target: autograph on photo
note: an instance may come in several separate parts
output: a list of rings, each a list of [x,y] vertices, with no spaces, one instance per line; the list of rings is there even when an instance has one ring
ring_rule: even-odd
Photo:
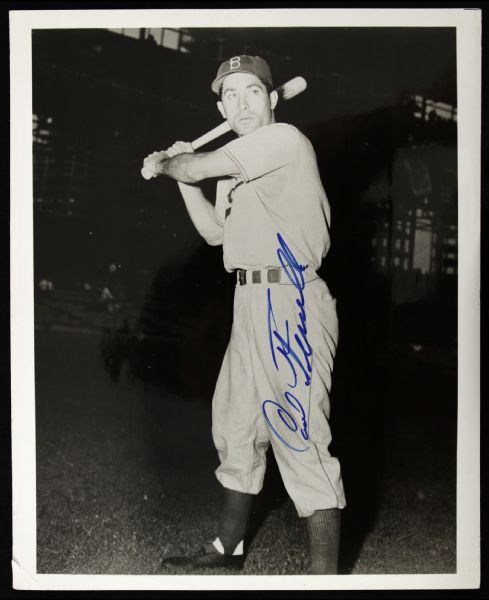
[[[307,418],[302,404],[297,396],[297,387],[300,379],[305,387],[310,386],[311,362],[312,350],[307,335],[307,318],[303,291],[305,284],[303,272],[307,267],[300,265],[281,235],[277,233],[279,245],[277,253],[281,265],[290,282],[298,291],[297,303],[299,322],[297,326],[297,332],[293,332],[292,340],[288,322],[286,318],[281,334],[273,308],[270,287],[267,292],[268,334],[271,354],[276,369],[280,370],[278,360],[282,357],[282,361],[289,370],[291,379],[288,384],[295,392],[285,391],[283,397],[287,407],[274,400],[265,400],[262,404],[262,411],[268,426],[277,438],[292,450],[299,452],[307,451],[309,446],[297,448],[289,443],[271,422],[267,411],[275,411],[281,421],[288,430],[294,433],[299,432],[301,438],[305,441],[309,439]]]

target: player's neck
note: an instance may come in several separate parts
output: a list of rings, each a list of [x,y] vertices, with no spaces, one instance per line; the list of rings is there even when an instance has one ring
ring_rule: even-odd
[[[276,123],[276,121],[274,113],[272,111],[272,114],[270,122],[260,126],[257,129]],[[243,134],[238,134],[238,137],[243,137],[249,134],[254,132],[248,132]],[[256,128],[255,130],[252,131],[256,131]]]

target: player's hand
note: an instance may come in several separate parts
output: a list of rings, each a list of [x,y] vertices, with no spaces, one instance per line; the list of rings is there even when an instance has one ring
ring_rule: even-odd
[[[143,161],[143,170],[147,172],[152,174],[152,177],[156,177],[159,173],[158,168],[159,163],[163,160],[170,157],[163,151],[154,152],[146,157]]]
[[[171,146],[164,151],[169,157],[173,157],[183,153],[193,153],[194,150],[190,142],[177,141]]]

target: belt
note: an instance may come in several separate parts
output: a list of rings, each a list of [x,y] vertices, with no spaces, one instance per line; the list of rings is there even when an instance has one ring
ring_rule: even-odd
[[[241,285],[245,285],[248,283],[258,284],[263,283],[277,283],[290,284],[292,283],[287,275],[282,268],[274,267],[257,270],[236,269],[237,284]],[[309,269],[306,269],[303,274],[305,283],[319,277],[316,272]]]

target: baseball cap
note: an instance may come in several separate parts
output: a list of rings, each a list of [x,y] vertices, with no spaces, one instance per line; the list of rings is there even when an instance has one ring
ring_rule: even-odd
[[[240,55],[231,58],[223,62],[220,66],[216,77],[213,81],[211,87],[212,91],[218,95],[224,78],[228,75],[235,72],[248,73],[255,75],[270,86],[272,89],[273,85],[272,78],[270,69],[266,61],[262,58],[258,56]]]

